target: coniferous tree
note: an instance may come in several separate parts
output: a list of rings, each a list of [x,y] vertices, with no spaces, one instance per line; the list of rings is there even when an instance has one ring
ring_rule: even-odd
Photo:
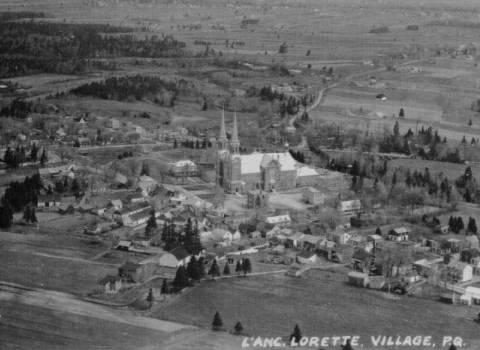
[[[33,207],[32,206],[30,213],[30,222],[33,224],[37,223],[38,220],[37,220],[35,208]]]
[[[215,259],[214,259],[211,266],[209,272],[208,270],[208,275],[211,275],[214,279],[216,276],[220,276],[220,272],[217,260]]]
[[[13,213],[9,206],[0,206],[0,228],[5,229],[7,229],[11,227],[11,225],[13,218]]]
[[[145,230],[145,236],[150,238],[153,234],[158,226],[156,220],[155,214],[155,210],[153,208],[150,212],[149,218],[146,225]]]
[[[250,259],[246,258],[243,261],[242,266],[242,270],[244,274],[244,276],[251,272],[252,268],[251,264]]]
[[[185,268],[182,266],[180,266],[177,270],[176,275],[173,282],[173,286],[177,288],[181,289],[185,288],[188,284],[188,275]]]
[[[241,323],[239,322],[237,322],[234,327],[235,331],[236,334],[239,335],[243,333],[243,327]]]
[[[36,145],[36,143],[35,142],[32,146],[30,153],[30,157],[31,161],[35,163],[37,162],[37,158],[38,148]]]
[[[166,293],[167,295],[169,291],[168,288],[167,280],[168,279],[164,278],[161,288],[161,291],[160,291],[163,296],[164,296],[164,301],[166,298]]]
[[[23,218],[24,221],[28,223],[29,222],[31,221],[31,211],[30,206],[27,206],[24,211]]]
[[[139,175],[144,176],[142,175],[149,176],[150,174],[150,173],[148,165],[146,162],[143,162],[142,165],[141,174]]]
[[[382,232],[380,228],[381,227],[377,227],[375,231],[375,234],[381,236],[382,236]]]
[[[149,290],[149,292],[146,300],[150,303],[150,307],[152,306],[154,299],[153,295],[153,291],[151,287]]]
[[[236,273],[239,273],[243,271],[242,266],[242,262],[241,264],[240,260],[237,260],[237,262],[235,270]]]
[[[230,274],[230,270],[228,262],[227,264],[226,262],[223,272],[224,275],[228,275]]]
[[[217,311],[214,316],[214,318],[212,324],[212,329],[215,331],[217,331],[221,329],[223,325],[223,322],[218,311]]]
[[[477,233],[477,227],[475,218],[471,217],[470,216],[469,221],[467,227],[467,231],[472,233],[475,234]]]
[[[192,257],[187,266],[187,273],[188,275],[191,279],[196,281],[200,279],[200,275],[198,262],[194,255]]]
[[[290,341],[295,340],[295,341],[298,345],[302,337],[302,334],[298,325],[299,324],[296,324],[293,332],[290,336]]]
[[[203,256],[199,258],[197,264],[198,264],[198,268],[199,274],[200,279],[205,277],[206,273],[205,272],[205,259]]]

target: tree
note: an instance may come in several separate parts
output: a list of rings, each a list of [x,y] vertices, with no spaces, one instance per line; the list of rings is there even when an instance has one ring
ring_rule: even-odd
[[[347,339],[345,344],[343,345],[342,346],[342,350],[353,350],[353,348],[352,348],[350,339]]]
[[[223,326],[223,322],[220,315],[218,311],[217,311],[214,316],[214,318],[212,324],[212,329],[215,331],[219,331],[222,327]]]
[[[290,341],[295,340],[295,341],[298,345],[302,337],[302,334],[298,325],[299,324],[296,324],[293,332],[290,336]]]
[[[237,262],[235,270],[236,273],[239,273],[243,271],[242,266],[242,262],[241,264],[240,260],[237,260]]]
[[[207,101],[205,99],[202,109],[202,111],[207,111],[208,109]]]
[[[282,42],[284,43],[280,46],[279,51],[280,54],[286,54],[288,52],[288,48],[286,44],[286,42]]]
[[[382,232],[380,228],[381,227],[377,227],[375,231],[375,234],[381,236],[382,236]]]
[[[470,195],[470,190],[467,188],[464,195],[464,198],[467,203],[470,203],[472,200],[471,193]]]
[[[31,211],[30,206],[27,206],[25,209],[23,216],[23,220],[28,223],[29,221],[30,223],[31,217]]]
[[[470,216],[469,221],[467,227],[467,231],[472,233],[475,234],[477,233],[477,227],[475,218],[471,217]]]
[[[0,209],[0,228],[5,229],[7,229],[11,227],[11,225],[13,218],[13,213],[9,206],[1,206]]]
[[[146,162],[143,162],[142,165],[141,174],[140,174],[141,176],[145,175],[148,176],[150,175],[149,168]]]
[[[237,322],[234,327],[235,331],[235,334],[239,335],[242,334],[243,330],[243,327],[241,323],[239,322]]]
[[[211,267],[208,273],[208,275],[211,275],[214,279],[216,276],[220,276],[220,273],[218,264],[216,259],[214,259],[212,263]]]
[[[200,257],[197,263],[198,264],[198,268],[200,279],[205,277],[205,261],[204,257]]]
[[[399,125],[398,121],[396,121],[394,127],[393,132],[395,137],[398,137],[399,135]]]
[[[180,266],[177,270],[176,275],[173,282],[173,286],[177,288],[181,289],[185,288],[188,284],[188,276],[186,271],[184,267],[182,266]]]
[[[399,115],[400,118],[404,118],[405,116],[404,109],[402,108],[400,108]]]
[[[37,223],[38,220],[37,219],[35,209],[36,208],[32,207],[30,213],[30,222],[33,224]]]
[[[306,54],[306,56],[310,56],[311,52],[311,48],[310,50],[309,48]]]
[[[35,142],[32,146],[30,153],[30,157],[31,161],[35,163],[37,162],[37,158],[38,148],[36,145],[36,143]]]
[[[150,212],[149,218],[146,225],[145,230],[145,235],[150,238],[153,234],[155,230],[158,226],[156,220],[155,214],[155,210],[153,208]]]
[[[166,277],[163,281],[161,288],[161,291],[160,291],[163,296],[164,296],[164,301],[166,298],[166,293],[167,295],[169,291],[168,288],[167,280]]]
[[[230,270],[228,262],[227,264],[226,262],[223,272],[224,275],[228,275],[230,274]]]
[[[177,149],[178,145],[177,139],[174,139],[173,146],[174,149]]]
[[[473,124],[471,118],[468,123],[468,126],[472,126]]]
[[[40,162],[42,166],[46,164],[48,161],[48,157],[47,157],[45,148],[44,148],[41,155]]]
[[[187,273],[190,278],[196,281],[200,279],[200,274],[198,262],[194,255],[191,259],[187,266]]]
[[[466,143],[466,139],[464,135],[461,141],[461,143]]]
[[[154,300],[153,293],[153,289],[151,288],[150,287],[148,295],[146,300],[150,303],[150,308],[152,305]]]
[[[242,269],[244,273],[244,275],[245,277],[247,273],[251,272],[252,268],[250,260],[247,258],[246,257],[243,261],[242,265]]]

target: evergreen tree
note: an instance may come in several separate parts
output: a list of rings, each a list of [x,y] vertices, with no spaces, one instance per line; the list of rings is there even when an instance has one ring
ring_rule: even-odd
[[[30,153],[30,157],[31,161],[35,163],[37,162],[37,158],[38,148],[36,145],[36,143],[35,142],[32,146]]]
[[[167,280],[168,279],[164,278],[161,288],[161,291],[160,291],[163,296],[164,296],[164,301],[166,298],[166,293],[167,295],[169,291],[168,288]]]
[[[230,275],[230,270],[228,262],[227,264],[226,262],[223,272],[224,275]]]
[[[466,139],[464,135],[461,142],[462,143],[466,143]]]
[[[236,334],[239,335],[243,333],[243,327],[241,323],[239,322],[237,322],[234,327],[235,331]]]
[[[198,262],[194,255],[191,259],[187,266],[187,273],[189,277],[190,278],[196,281],[200,279],[200,275]]]
[[[155,214],[155,210],[153,208],[150,212],[149,218],[146,225],[145,230],[145,236],[151,238],[158,226],[156,220]]]
[[[205,272],[205,261],[204,257],[200,257],[198,260],[198,267],[199,275],[200,279],[205,277],[206,273]]]
[[[404,109],[402,108],[400,108],[399,115],[400,118],[404,118],[405,116]]]
[[[242,262],[241,264],[240,260],[237,260],[237,262],[235,270],[236,273],[239,273],[243,271],[242,266]]]
[[[13,213],[9,206],[1,206],[0,209],[0,228],[5,229],[7,229],[11,227],[11,225],[13,218]]]
[[[394,127],[393,132],[395,137],[398,137],[399,135],[399,125],[398,121],[396,121]]]
[[[30,206],[27,206],[25,209],[23,216],[23,220],[28,223],[29,221],[30,223],[31,217],[31,211]]]
[[[32,206],[30,213],[30,222],[33,224],[37,223],[38,220],[37,220],[35,208],[33,207]]]
[[[192,253],[197,255],[202,252],[203,248],[202,243],[201,245],[200,235],[198,227],[198,223],[199,222],[195,221],[195,225],[193,229],[193,238]]]
[[[46,164],[48,161],[48,157],[47,157],[45,148],[44,148],[41,155],[40,162],[42,166]]]
[[[244,273],[244,276],[246,276],[246,274],[251,272],[252,268],[251,264],[250,259],[246,258],[243,261],[242,265],[242,269]]]
[[[153,295],[153,291],[151,287],[149,290],[149,292],[146,300],[150,303],[150,307],[152,306],[154,299]]]
[[[468,123],[468,126],[472,126],[473,124],[471,118]]]
[[[223,325],[223,322],[218,311],[217,311],[214,316],[214,318],[212,324],[212,329],[215,331],[217,331],[221,329]]]
[[[178,143],[176,139],[174,139],[173,145],[173,149],[177,149],[178,145]]]
[[[193,253],[193,231],[192,222],[191,218],[188,218],[184,230],[184,234],[182,239],[182,243],[185,249],[191,254]]]
[[[380,228],[381,227],[377,227],[375,231],[375,234],[381,236],[382,236],[382,232]]]
[[[220,272],[218,264],[216,259],[214,259],[211,266],[209,272],[208,270],[208,275],[211,275],[214,279],[216,276],[220,276]]]
[[[475,234],[477,233],[477,227],[475,218],[471,217],[470,216],[469,221],[467,227],[467,231],[472,233]]]
[[[207,111],[208,109],[207,101],[205,99],[202,109],[202,111]]]
[[[290,336],[290,341],[295,340],[295,341],[298,345],[302,337],[302,335],[299,327],[298,324],[296,324],[293,332]]]
[[[148,164],[145,162],[143,162],[142,165],[141,174],[139,175],[143,176],[144,175],[149,176],[150,174]]]
[[[472,199],[469,189],[467,188],[464,195],[464,198],[467,203],[469,203],[473,200]]]
[[[173,282],[173,286],[177,288],[181,289],[185,288],[188,284],[188,276],[186,271],[184,267],[182,266],[180,266],[177,270],[176,275]]]

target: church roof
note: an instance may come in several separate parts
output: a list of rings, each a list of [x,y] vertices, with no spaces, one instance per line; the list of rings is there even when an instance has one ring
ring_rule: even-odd
[[[236,115],[236,110],[234,116],[234,121],[232,134],[231,143],[232,146],[236,147],[240,146],[240,142],[238,136],[237,120]]]
[[[271,162],[275,160],[280,164],[280,170],[285,171],[296,170],[296,162],[291,155],[287,152],[283,153],[253,153],[249,155],[237,155],[233,157],[241,159],[241,174],[260,173],[260,168],[267,165]]]
[[[225,141],[226,143],[227,139],[225,123],[225,118],[224,111],[223,109],[222,114],[221,126],[219,140],[220,142]]]

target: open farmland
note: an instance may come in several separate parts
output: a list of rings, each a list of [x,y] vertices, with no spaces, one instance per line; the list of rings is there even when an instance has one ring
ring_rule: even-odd
[[[317,271],[310,271],[304,277],[294,278],[281,275],[273,275],[223,280],[201,284],[185,292],[182,298],[159,310],[155,315],[160,318],[180,322],[185,322],[205,327],[209,326],[214,312],[218,310],[226,327],[231,328],[237,321],[241,321],[246,333],[252,333],[256,335],[287,337],[297,322],[305,336],[316,336],[354,334],[360,336],[366,349],[371,349],[370,336],[378,334],[395,336],[415,334],[422,335],[431,335],[438,345],[447,330],[449,334],[463,337],[467,344],[465,348],[474,350],[479,346],[477,334],[479,326],[466,319],[475,315],[470,308],[457,307],[452,315],[452,306],[433,301],[404,297],[395,297],[389,294],[351,287],[345,284],[346,275]]]

